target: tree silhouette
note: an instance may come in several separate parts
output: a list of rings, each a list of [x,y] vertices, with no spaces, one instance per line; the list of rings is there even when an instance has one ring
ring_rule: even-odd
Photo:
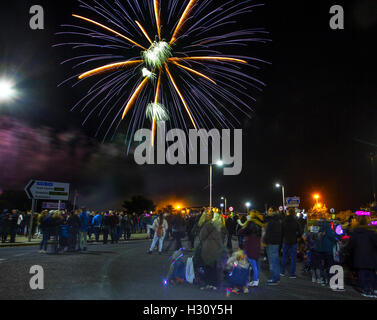
[[[143,196],[134,196],[129,200],[124,201],[123,206],[129,213],[134,213],[134,212],[139,215],[143,213],[145,210],[149,212],[155,210],[156,206],[153,202],[152,200],[148,199]]]

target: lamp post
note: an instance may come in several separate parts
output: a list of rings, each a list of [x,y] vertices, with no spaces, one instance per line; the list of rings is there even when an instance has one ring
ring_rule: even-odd
[[[247,209],[247,215],[249,212],[250,207],[251,209],[251,202],[247,202],[245,205]]]
[[[283,207],[283,212],[286,213],[285,204],[285,190],[284,185],[282,185],[278,183],[275,184],[276,188],[280,188],[282,189],[282,193]]]
[[[225,206],[224,212],[226,215],[227,211],[227,201],[226,197],[221,197],[221,200],[224,200],[224,208]]]
[[[210,167],[210,209],[212,212],[212,200],[213,196],[212,198],[213,181],[213,168],[214,164],[211,164]],[[218,167],[222,167],[224,165],[223,161],[219,160],[216,164]]]

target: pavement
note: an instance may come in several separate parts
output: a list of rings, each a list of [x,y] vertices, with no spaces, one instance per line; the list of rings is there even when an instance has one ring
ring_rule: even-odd
[[[9,247],[30,246],[35,246],[39,245],[41,241],[41,237],[37,238],[38,237],[33,237],[29,243],[28,238],[29,237],[21,236],[17,236],[16,238],[16,242],[14,243],[10,243],[9,240],[9,235],[6,243],[4,243],[0,242],[0,248],[3,247]],[[144,240],[148,237],[146,233],[138,233],[136,234],[132,234],[131,236],[131,240]],[[89,243],[93,243],[94,241],[94,236],[91,237],[93,238],[87,242]],[[102,235],[101,234],[99,240],[102,241],[103,239]],[[111,239],[110,235],[108,239]]]
[[[260,286],[256,288],[251,288],[248,294],[226,296],[226,288],[220,288],[216,291],[201,291],[197,285],[184,284],[164,286],[162,282],[168,271],[169,265],[169,258],[172,252],[160,255],[156,253],[149,255],[147,251],[150,245],[150,240],[134,240],[115,244],[90,244],[87,252],[78,253],[46,254],[40,254],[37,248],[32,246],[0,248],[0,300],[132,300],[269,300],[376,300],[364,298],[352,287],[346,285],[345,292],[334,292],[329,288],[312,283],[308,275],[301,274],[302,264],[297,266],[297,279],[282,278],[279,286],[265,286],[269,272],[267,264],[262,262],[261,269]],[[36,265],[42,266],[44,274],[44,290],[32,290],[29,285],[31,277],[30,268]],[[194,252],[186,252],[185,256],[191,256]]]

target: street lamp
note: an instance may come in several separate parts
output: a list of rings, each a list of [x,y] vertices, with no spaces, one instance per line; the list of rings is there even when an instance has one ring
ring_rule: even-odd
[[[212,212],[212,195],[213,179],[213,168],[214,164],[210,164],[210,209]],[[224,164],[224,162],[220,160],[216,162],[216,164],[218,167],[222,167]]]
[[[275,184],[276,188],[281,188],[282,190],[282,194],[283,206],[283,210],[284,214],[286,212],[285,207],[285,190],[284,185],[282,185],[278,183]]]
[[[3,79],[0,79],[0,103],[12,100],[15,96],[16,92],[14,88],[14,84],[11,81]]]
[[[221,197],[221,200],[224,200],[224,205],[225,209],[224,212],[226,215],[227,211],[227,199],[225,197]]]
[[[248,213],[251,206],[252,205],[251,202],[247,202],[245,205],[247,209],[247,213]]]
[[[313,197],[316,201],[317,204],[320,197],[320,195],[319,194],[315,194],[314,196],[313,194]]]

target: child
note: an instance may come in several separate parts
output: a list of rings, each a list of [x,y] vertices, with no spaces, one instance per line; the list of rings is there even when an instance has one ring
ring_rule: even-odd
[[[183,283],[185,282],[185,278],[186,266],[184,262],[182,260],[184,254],[182,249],[181,249],[177,251],[168,259],[171,261],[171,266],[170,266],[168,274],[166,278],[168,283],[174,284],[179,283]]]
[[[247,257],[241,249],[232,255],[228,260],[226,264],[226,271],[229,272],[227,276],[227,280],[234,290],[232,292],[238,293],[241,287],[244,293],[249,293],[248,287],[250,267]]]

